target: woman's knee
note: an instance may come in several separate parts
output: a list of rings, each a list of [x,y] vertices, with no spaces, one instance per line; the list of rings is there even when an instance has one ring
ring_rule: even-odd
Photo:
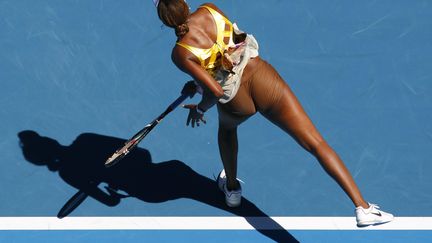
[[[219,136],[229,136],[233,134],[236,134],[237,130],[237,126],[225,126],[221,124],[219,124],[218,132]]]
[[[322,158],[323,157],[330,152],[333,151],[333,150],[327,142],[323,139],[316,139],[306,145],[306,150],[313,155],[318,158]]]
[[[319,135],[310,135],[305,138],[301,139],[298,139],[299,144],[307,151],[313,155],[315,156],[319,156],[322,152],[327,150],[329,147],[328,143]]]

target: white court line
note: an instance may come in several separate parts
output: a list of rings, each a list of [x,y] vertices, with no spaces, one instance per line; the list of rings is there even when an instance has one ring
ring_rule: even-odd
[[[248,218],[238,217],[69,217],[61,219],[54,217],[0,217],[0,230],[242,230],[265,229],[276,229],[278,226],[270,222],[276,222],[286,230],[432,230],[432,217],[398,217],[392,222],[386,224],[361,228],[356,227],[355,221],[355,217],[274,217],[268,218],[252,217]],[[253,222],[254,227],[248,222]]]

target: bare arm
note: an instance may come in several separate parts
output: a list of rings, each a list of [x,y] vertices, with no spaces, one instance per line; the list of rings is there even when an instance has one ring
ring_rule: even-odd
[[[202,68],[198,59],[194,55],[184,48],[176,46],[173,50],[172,55],[172,59],[173,61],[179,69],[188,74],[203,88],[203,94],[201,102],[198,105],[201,110],[205,111],[214,106],[224,93],[222,88],[213,77],[209,75],[207,71]]]
[[[204,90],[208,90],[208,93],[213,95],[215,98],[219,98],[223,96],[223,92],[222,88],[216,80],[207,73],[207,71],[202,68],[200,64],[198,59],[191,53],[187,50],[183,48],[176,46],[173,50],[172,55],[172,59],[174,63],[179,69],[188,74],[195,80],[199,83],[199,84]]]

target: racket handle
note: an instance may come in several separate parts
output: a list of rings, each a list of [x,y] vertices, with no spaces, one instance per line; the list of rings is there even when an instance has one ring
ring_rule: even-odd
[[[177,98],[174,102],[169,105],[168,107],[158,118],[153,121],[156,121],[158,123],[168,114],[172,111],[184,101],[188,96],[189,95],[183,94],[181,96]]]
[[[186,100],[189,95],[185,94],[183,94],[172,103],[171,104],[169,107],[170,110],[173,110],[178,106],[185,100]]]

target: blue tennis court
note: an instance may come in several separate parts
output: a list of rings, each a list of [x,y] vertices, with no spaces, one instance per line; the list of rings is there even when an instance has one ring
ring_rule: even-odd
[[[430,242],[432,238],[432,176],[432,122],[432,2],[425,0],[320,1],[316,0],[213,1],[242,29],[254,35],[260,46],[260,56],[274,66],[288,83],[319,130],[344,161],[354,177],[366,199],[397,216],[394,223],[362,229],[356,229],[352,203],[335,182],[326,174],[317,161],[285,133],[258,114],[239,127],[239,178],[244,182],[242,208],[229,209],[214,181],[222,167],[217,144],[217,112],[215,108],[206,113],[207,125],[194,129],[186,126],[187,111],[180,107],[167,116],[119,165],[106,169],[103,165],[107,157],[129,138],[157,116],[178,96],[182,87],[190,78],[175,67],[170,58],[176,35],[159,21],[152,1],[78,0],[14,0],[0,0],[0,152],[2,156],[0,210],[0,242],[93,242],[97,240],[131,242],[219,242],[227,239],[234,242]],[[74,205],[63,219],[56,218],[74,201]],[[193,10],[203,2],[188,0]],[[196,96],[185,103],[197,103],[200,97]],[[68,219],[77,220],[65,225]]]

